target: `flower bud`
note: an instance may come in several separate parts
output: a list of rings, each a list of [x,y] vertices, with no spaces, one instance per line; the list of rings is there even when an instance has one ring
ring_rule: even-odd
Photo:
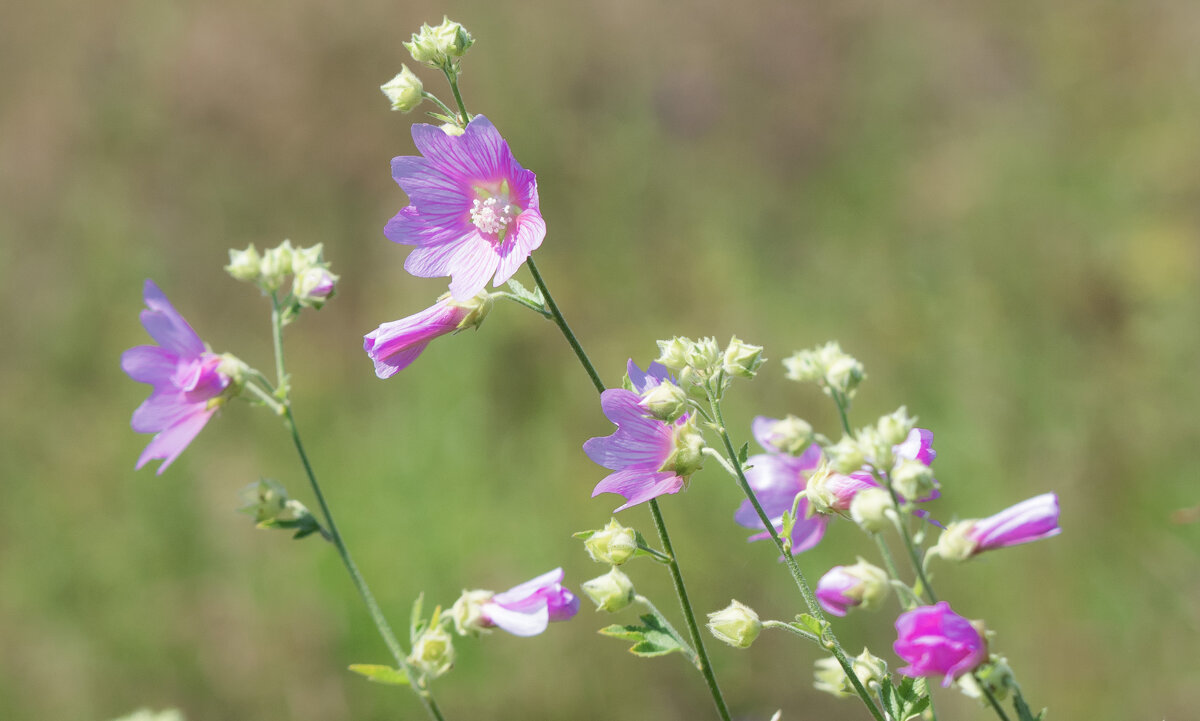
[[[712,375],[720,366],[722,362],[722,353],[714,337],[705,337],[692,344],[687,357],[687,364],[705,376]]]
[[[930,467],[919,461],[908,459],[901,459],[895,466],[891,474],[892,485],[896,492],[905,498],[910,500],[923,499],[930,495],[935,488],[936,484]]]
[[[849,609],[859,607],[869,611],[879,606],[886,597],[890,587],[887,573],[859,557],[858,563],[851,566],[836,566],[824,575],[817,584],[816,596],[823,609],[835,616],[845,616]]]
[[[809,423],[793,415],[788,415],[783,419],[776,421],[769,426],[764,435],[766,444],[778,450],[791,455],[800,456],[810,447],[813,439],[813,428]]]
[[[421,80],[403,64],[401,72],[388,82],[380,86],[381,90],[391,103],[391,110],[407,113],[419,106],[423,99],[423,85]]]
[[[880,532],[890,525],[891,521],[890,513],[894,507],[891,497],[886,489],[878,487],[862,489],[852,499],[849,510],[851,517],[860,528],[869,533],[875,533]]]
[[[450,21],[444,17],[443,23],[434,28],[425,23],[417,34],[413,35],[411,41],[403,44],[415,61],[436,68],[445,67],[454,58],[462,57],[474,41],[472,37],[459,23]]]
[[[762,357],[763,347],[747,344],[733,336],[724,353],[723,360],[723,369],[728,375],[749,378],[753,378],[764,361]]]
[[[468,636],[477,636],[484,632],[488,632],[490,624],[482,610],[484,604],[491,600],[494,595],[493,591],[481,590],[464,590],[461,595],[452,606],[450,611],[455,629],[459,635]]]
[[[236,280],[248,282],[257,282],[261,273],[261,257],[252,243],[244,250],[229,249],[230,262],[224,269]]]
[[[682,337],[675,337],[669,340],[658,340],[659,356],[656,362],[677,373],[688,365],[688,357],[694,344],[690,339]]]
[[[825,465],[821,465],[807,482],[805,492],[811,513],[829,514],[843,512],[849,510],[854,497],[862,490],[875,487],[875,483],[866,474],[858,473],[847,475],[834,472]]]
[[[234,394],[243,387],[251,370],[249,366],[231,353],[225,353],[220,355],[220,361],[217,366],[216,371],[230,379],[230,386],[226,388],[225,394]]]
[[[703,454],[705,443],[701,432],[697,429],[693,417],[674,428],[674,450],[664,463],[660,470],[673,472],[678,476],[686,478],[702,468]]]
[[[449,670],[453,665],[455,654],[452,637],[448,631],[438,622],[436,613],[430,627],[423,630],[418,636],[414,643],[412,652],[408,658],[408,662],[424,674],[427,678],[432,679],[439,677]]]
[[[622,610],[631,603],[635,595],[635,590],[631,580],[622,572],[614,566],[608,574],[584,582],[581,587],[584,594],[596,604],[598,611],[616,612]]]
[[[844,670],[835,657],[827,657],[817,660],[814,664],[815,688],[839,698],[843,698],[851,695],[853,688]]]
[[[754,610],[735,600],[731,600],[730,605],[724,609],[708,614],[708,629],[717,639],[737,648],[748,648],[758,636],[762,628],[762,623]]]
[[[283,278],[292,273],[293,255],[294,251],[288,239],[278,246],[264,252],[261,264],[261,282],[264,288],[271,291],[277,290],[282,284]]]
[[[871,688],[873,684],[882,685],[884,681],[889,679],[887,662],[870,653],[868,649],[864,648],[863,652],[852,661],[852,667],[860,682],[864,687]]]
[[[933,547],[932,552],[945,559],[953,561],[964,561],[974,555],[976,543],[970,536],[970,531],[974,525],[974,520],[950,522],[940,535],[937,544]]]
[[[465,134],[465,128],[453,123],[444,123],[438,127],[447,135],[452,136],[460,136]]]
[[[636,534],[632,529],[622,526],[614,517],[604,529],[595,532],[585,540],[585,547],[590,557],[597,562],[618,566],[623,564],[631,558],[637,551],[637,543]]]
[[[865,462],[864,452],[856,439],[850,436],[844,436],[838,443],[824,449],[825,453],[834,469],[842,473],[851,473],[861,469]]]
[[[916,419],[908,416],[906,407],[902,407],[891,414],[883,416],[877,421],[877,429],[884,442],[894,446],[904,442],[915,425]]]
[[[288,494],[284,486],[276,480],[270,479],[262,479],[243,488],[238,495],[243,504],[237,509],[241,512],[253,515],[256,523],[274,520],[284,513],[288,502]]]
[[[678,385],[668,382],[662,382],[652,388],[644,395],[639,405],[645,409],[649,415],[658,420],[666,422],[673,422],[685,413],[689,407],[686,393]]]
[[[292,249],[291,260],[291,272],[295,275],[300,275],[314,267],[325,267],[323,256],[323,243],[319,243],[313,246]]]
[[[867,427],[858,430],[855,435],[856,440],[864,455],[864,462],[869,464],[882,473],[888,473],[895,462],[894,445],[885,439],[876,427]]]
[[[450,303],[454,306],[468,311],[458,323],[455,328],[455,332],[479,327],[490,312],[494,304],[493,297],[486,291],[482,291],[471,298],[464,301],[456,301],[451,299]],[[450,293],[440,296],[439,300],[450,298]]]
[[[332,274],[326,267],[314,266],[295,276],[293,282],[293,295],[301,305],[319,309],[333,296],[338,276]]]
[[[854,396],[857,387],[866,376],[862,364],[852,357],[846,356],[830,364],[827,369],[825,378],[828,386],[849,398]]]

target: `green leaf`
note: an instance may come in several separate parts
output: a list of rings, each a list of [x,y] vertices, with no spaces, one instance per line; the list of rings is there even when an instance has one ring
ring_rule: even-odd
[[[644,657],[660,656],[683,650],[677,639],[652,615],[647,614],[640,617],[644,625],[611,625],[599,630],[600,634],[628,641],[635,642],[629,650],[632,654]]]
[[[423,613],[423,592],[421,592],[414,601],[410,617],[410,641],[414,643],[425,625],[422,617]]]
[[[817,636],[823,638],[825,633],[829,626],[828,621],[819,621],[810,614],[805,613],[796,616],[796,621]]]
[[[1022,697],[1019,693],[1014,694],[1013,702],[1014,708],[1020,721],[1041,721],[1047,711],[1044,709],[1035,716]]]
[[[737,454],[737,461],[740,466],[744,466],[747,461],[748,455],[748,451],[749,447],[748,442],[742,445]]]
[[[404,671],[383,665],[363,664],[353,664],[348,667],[350,671],[360,675],[373,682],[389,685],[408,685],[409,681]]]
[[[507,282],[507,286],[514,295],[540,307],[545,307],[545,301],[539,289],[532,290],[528,289],[515,279],[511,279]]]

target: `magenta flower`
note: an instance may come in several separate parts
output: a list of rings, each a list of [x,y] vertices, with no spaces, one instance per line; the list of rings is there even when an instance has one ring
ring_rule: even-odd
[[[615,493],[624,497],[626,502],[613,511],[619,511],[665,494],[674,494],[683,489],[690,474],[700,469],[703,441],[687,413],[670,423],[657,420],[646,415],[638,393],[623,389],[608,389],[601,394],[601,404],[604,415],[618,427],[611,436],[591,438],[583,446],[585,452],[593,462],[614,471],[595,486],[592,497],[604,493]],[[634,387],[647,389],[670,379],[665,368],[653,363],[645,374],[629,361],[629,376]]]
[[[959,676],[974,670],[988,658],[986,642],[980,631],[968,620],[954,613],[947,602],[943,601],[931,606],[919,607],[900,615],[894,624],[898,637],[893,646],[895,652],[910,665],[898,670],[902,674],[914,677],[943,676],[942,687],[947,687]]]
[[[820,448],[814,444],[800,457],[777,453],[759,454],[748,458],[749,469],[745,472],[747,481],[754,492],[762,508],[778,532],[782,533],[782,515],[792,509],[797,494],[805,490],[807,479],[806,474],[816,468],[820,461]],[[814,547],[823,537],[828,521],[826,516],[810,514],[808,500],[802,497],[797,508],[797,517],[791,533],[791,551],[793,555]],[[749,537],[750,542],[772,537],[748,499],[743,501],[734,516],[735,522],[744,527],[764,530]]]
[[[408,366],[418,357],[432,340],[443,335],[479,325],[490,310],[492,302],[487,293],[481,293],[463,302],[456,301],[447,293],[429,308],[403,319],[382,324],[375,330],[364,336],[364,349],[374,363],[377,377],[386,379]]]
[[[568,620],[578,612],[580,603],[578,598],[568,589],[561,585],[564,575],[563,570],[559,568],[496,595],[481,606],[481,613],[486,625],[492,625],[518,636],[532,636],[544,632],[549,622]]]
[[[542,242],[547,229],[540,213],[535,173],[524,169],[514,158],[508,145],[485,116],[475,116],[461,135],[451,135],[435,125],[415,124],[412,128],[413,141],[423,156],[401,156],[392,160],[392,175],[411,200],[386,226],[385,235],[394,242],[417,246],[405,261],[405,269],[417,277],[453,276],[448,289],[457,300],[465,300],[477,294],[494,275],[494,286],[504,283]]]
[[[942,534],[934,550],[943,557],[952,560],[963,561],[985,551],[1034,541],[1060,534],[1061,530],[1058,524],[1059,508],[1057,496],[1052,493],[1046,493],[1019,503],[986,519],[957,521],[950,524]]]
[[[156,473],[161,474],[183,451],[213,415],[231,381],[229,377],[219,371],[222,358],[210,351],[186,321],[173,307],[162,292],[150,279],[144,284],[144,298],[147,308],[141,312],[141,323],[158,345],[135,346],[121,354],[122,369],[135,381],[152,384],[151,394],[132,414],[131,427],[138,433],[156,433],[138,459],[135,469],[139,469],[152,459],[163,459]]]

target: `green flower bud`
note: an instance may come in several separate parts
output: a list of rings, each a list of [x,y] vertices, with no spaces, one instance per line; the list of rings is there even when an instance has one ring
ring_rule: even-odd
[[[403,64],[401,72],[388,82],[380,86],[381,90],[391,103],[391,110],[407,113],[419,106],[423,99],[423,85],[421,80]]]
[[[919,461],[911,459],[900,459],[891,473],[891,480],[893,488],[909,502],[929,496],[935,488],[934,477],[930,468]]]
[[[465,128],[453,123],[444,123],[438,127],[446,134],[450,136],[460,136],[465,134]]]
[[[849,697],[853,692],[853,688],[842,667],[834,657],[827,657],[817,660],[814,664],[815,688],[839,698]]]
[[[646,393],[639,405],[645,409],[650,416],[665,422],[673,422],[685,413],[689,407],[687,394],[676,384],[669,382],[661,382]]]
[[[415,61],[436,68],[442,68],[448,66],[452,59],[462,57],[473,43],[473,38],[459,23],[450,21],[446,17],[437,28],[424,24],[418,33],[413,35],[410,42],[402,43]]]
[[[852,499],[849,511],[852,519],[865,531],[869,533],[880,532],[891,524],[891,514],[895,512],[891,496],[886,489],[877,487],[860,490]]]
[[[813,428],[809,423],[793,415],[789,415],[773,424],[767,434],[767,440],[774,448],[789,454],[798,456],[803,454],[811,444],[813,439]]]
[[[319,309],[334,295],[336,283],[340,277],[333,274],[326,268],[319,266],[313,266],[294,276],[292,293],[299,303],[304,306]]]
[[[735,600],[731,600],[730,605],[724,609],[708,614],[708,629],[717,639],[737,648],[748,648],[758,636],[762,628],[762,624],[754,610]]]
[[[230,387],[226,389],[226,394],[236,394],[244,385],[251,370],[249,366],[231,353],[225,353],[220,356],[221,359],[216,370],[230,379]]]
[[[658,340],[659,356],[656,362],[677,373],[688,365],[688,358],[694,343],[690,339],[682,337],[675,337],[669,340]]]
[[[487,621],[482,612],[482,608],[494,595],[493,591],[481,590],[464,590],[459,598],[453,605],[450,612],[457,634],[465,636],[476,636],[490,631]]]
[[[697,428],[694,417],[688,419],[684,424],[674,429],[674,437],[675,449],[664,463],[660,470],[672,472],[681,477],[689,476],[702,468],[705,443],[702,434]]]
[[[240,281],[251,282],[257,282],[261,274],[261,258],[253,243],[244,250],[229,249],[230,262],[224,269],[234,278]]]
[[[712,376],[721,365],[723,358],[720,348],[714,337],[707,337],[693,343],[687,356],[687,364],[706,376]]]
[[[294,251],[288,239],[278,246],[265,251],[262,258],[260,282],[267,291],[274,291],[280,288],[285,277],[292,273],[293,255]]]
[[[872,684],[877,686],[882,685],[884,681],[889,679],[887,662],[871,654],[865,647],[863,652],[852,661],[852,667],[860,682],[864,687],[872,688]]]
[[[821,364],[816,352],[809,350],[796,352],[791,356],[783,360],[787,378],[799,382],[816,382],[824,377],[824,368]]]
[[[830,463],[838,472],[847,474],[852,473],[861,469],[866,460],[864,452],[857,440],[849,436],[844,436],[838,443],[824,449],[826,455],[829,459]]]
[[[857,387],[866,376],[862,364],[852,357],[846,356],[836,360],[827,367],[825,379],[829,386],[848,398],[852,398],[856,391]]]
[[[749,378],[753,378],[764,361],[762,355],[763,347],[747,344],[733,336],[723,355],[723,369],[728,375]]]
[[[254,516],[256,523],[273,520],[277,518],[284,513],[288,500],[288,494],[284,486],[276,480],[270,479],[262,479],[245,487],[240,491],[239,497],[243,504],[237,510]]]
[[[478,328],[490,312],[494,303],[492,295],[486,291],[482,291],[471,298],[464,301],[452,301],[454,306],[470,310],[463,318],[456,327],[456,332],[465,330],[469,328]],[[439,301],[451,295],[447,293],[440,296]]]
[[[858,430],[855,435],[857,443],[864,455],[864,461],[883,473],[889,472],[895,461],[893,444],[887,441],[875,427],[867,427]]]
[[[635,590],[631,580],[622,572],[614,566],[609,573],[585,582],[581,586],[583,593],[596,604],[598,611],[616,612],[625,608],[632,602],[635,596]]]
[[[444,674],[453,666],[455,651],[451,634],[438,622],[436,616],[429,627],[422,631],[414,642],[412,652],[408,658],[408,662],[431,680]]]
[[[886,599],[890,590],[889,575],[882,569],[859,557],[858,562],[853,565],[842,568],[842,574],[861,581],[857,585],[842,592],[845,597],[861,600],[857,607],[865,610],[876,610]]]
[[[313,246],[292,249],[291,260],[291,272],[297,275],[302,274],[314,267],[326,267],[323,258],[323,243],[319,243]]]
[[[584,541],[587,552],[594,561],[615,566],[621,565],[633,557],[637,550],[637,543],[636,534],[632,529],[622,526],[614,517],[604,529],[595,532]]]
[[[880,436],[883,440],[893,446],[904,442],[915,425],[916,419],[907,415],[906,407],[901,406],[898,410],[891,414],[883,416],[877,421],[877,429]]]

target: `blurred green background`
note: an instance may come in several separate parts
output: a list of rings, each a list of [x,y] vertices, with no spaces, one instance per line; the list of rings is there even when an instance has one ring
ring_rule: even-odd
[[[903,403],[937,434],[938,518],[979,517],[1046,490],[1061,494],[1063,535],[936,572],[940,590],[964,616],[986,619],[1034,704],[1050,706],[1052,719],[1194,717],[1200,617],[1200,523],[1172,522],[1172,512],[1200,504],[1197,415],[1200,383],[1200,5],[1186,1],[947,2],[573,3],[210,2],[49,0],[0,6],[0,290],[6,351],[0,355],[0,428],[5,496],[0,506],[0,719],[104,720],[143,706],[182,708],[190,719],[417,719],[422,713],[407,691],[369,684],[344,670],[349,663],[386,663],[387,655],[330,546],[260,531],[235,511],[237,490],[264,474],[311,501],[278,420],[241,402],[228,407],[162,477],[132,467],[147,438],[128,429],[129,416],[148,391],[119,372],[121,350],[147,341],[137,321],[142,280],[152,276],[213,348],[270,367],[267,304],[221,271],[229,247],[322,243],[342,281],[336,301],[288,329],[298,419],[352,552],[397,626],[417,592],[448,605],[463,587],[503,589],[561,564],[572,586],[600,572],[569,533],[602,525],[619,501],[587,496],[604,473],[580,452],[583,439],[610,432],[588,381],[552,325],[515,306],[499,306],[480,331],[440,340],[396,379],[377,381],[360,346],[362,333],[427,306],[447,283],[404,274],[405,249],[384,240],[381,227],[407,200],[388,175],[391,156],[413,153],[406,116],[390,113],[377,88],[409,59],[399,44],[422,23],[449,14],[476,34],[463,79],[468,108],[490,116],[538,179],[549,236],[536,257],[551,289],[610,384],[619,381],[625,359],[652,360],[656,337],[736,334],[765,345],[772,360],[835,337],[869,369],[851,420],[861,425]],[[588,611],[532,640],[499,634],[459,645],[458,667],[436,687],[448,719],[711,719],[704,683],[678,657],[639,661],[594,630],[612,620]],[[740,494],[716,468],[662,504],[698,609],[715,610],[735,597],[770,617],[789,618],[800,602],[772,551],[730,522]],[[729,701],[741,719],[867,718],[859,706],[811,690],[812,650],[797,640],[766,633],[749,652],[710,644]],[[753,415],[795,413],[833,433],[831,405],[813,389],[786,382],[776,361],[734,391],[726,409],[744,441]],[[851,651],[867,642],[890,661],[892,609],[837,624]],[[811,577],[868,550],[844,523],[801,562]],[[675,610],[666,574],[646,562],[630,568],[639,589]],[[951,690],[937,696],[945,719],[989,717]],[[651,533],[644,508],[621,517]],[[446,97],[441,80],[424,71],[427,87]]]

